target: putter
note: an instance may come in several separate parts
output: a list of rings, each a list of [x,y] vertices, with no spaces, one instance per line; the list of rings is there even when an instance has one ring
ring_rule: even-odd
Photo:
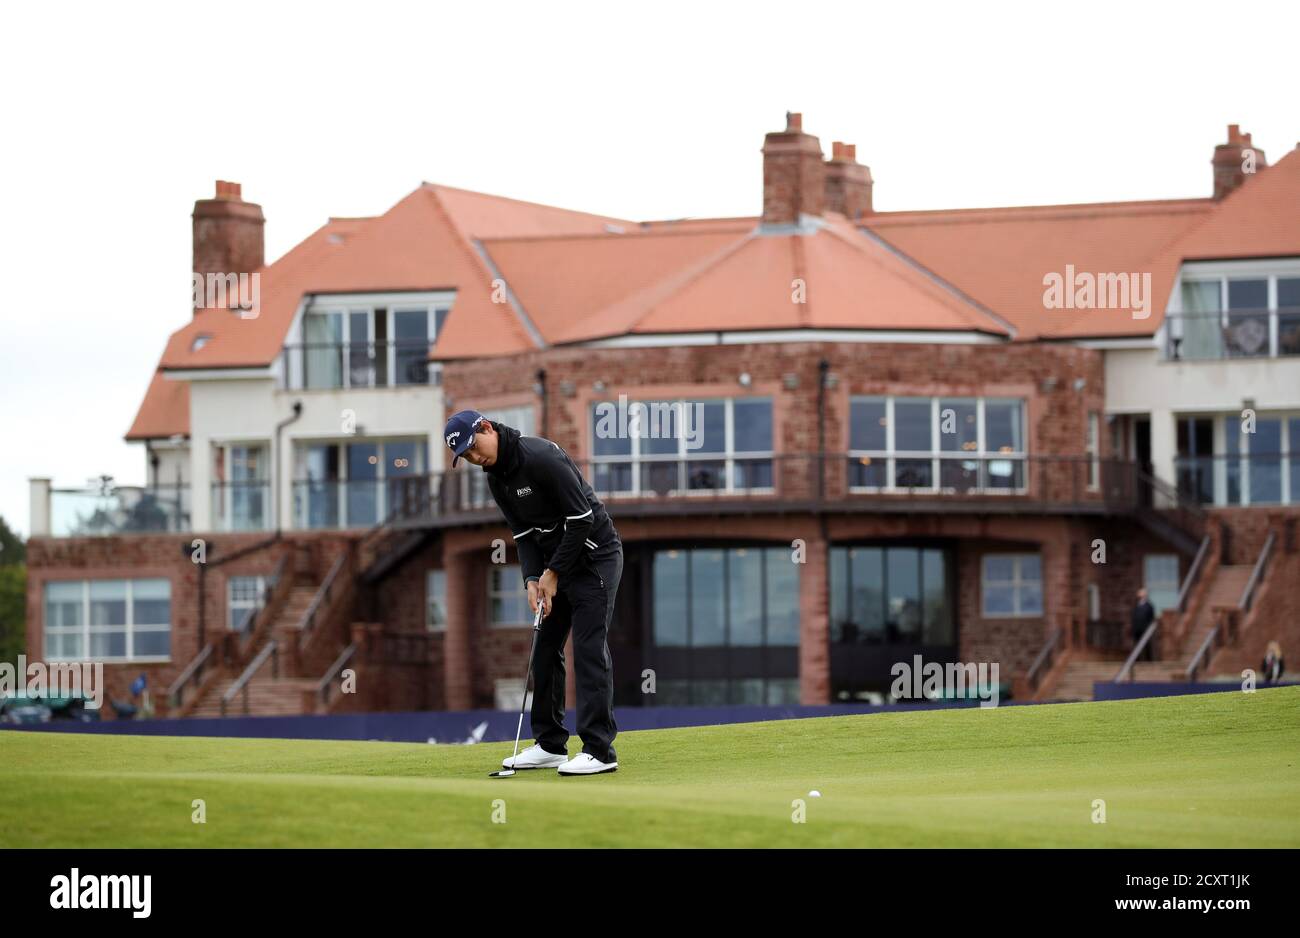
[[[528,696],[528,690],[531,677],[531,663],[533,659],[541,622],[544,605],[544,600],[539,591],[538,605],[535,615],[533,634],[525,680],[525,687],[522,697],[515,744],[512,762],[518,755],[524,712]],[[496,778],[510,777],[517,773],[515,768],[504,768],[501,770],[490,773],[489,777]]]

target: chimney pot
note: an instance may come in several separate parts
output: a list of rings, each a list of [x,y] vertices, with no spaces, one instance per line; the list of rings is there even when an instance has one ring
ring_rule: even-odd
[[[219,274],[223,275],[252,273],[264,266],[264,216],[259,205],[242,200],[242,186],[238,183],[217,179],[214,198],[196,200],[192,216],[192,272],[196,274]]]
[[[786,128],[787,133],[793,132],[796,133],[802,132],[802,116],[801,112],[786,112],[787,123]]]
[[[1230,124],[1227,128],[1227,142],[1216,146],[1212,160],[1214,190],[1213,194],[1214,200],[1221,200],[1244,183],[1251,173],[1246,172],[1246,151],[1253,151],[1253,160],[1252,169],[1256,172],[1267,167],[1265,155],[1262,150],[1254,147],[1249,133],[1242,134],[1239,124]]]

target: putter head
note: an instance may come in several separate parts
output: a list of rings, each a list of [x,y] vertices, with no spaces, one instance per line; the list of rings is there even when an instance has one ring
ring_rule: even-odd
[[[503,769],[498,771],[490,773],[489,777],[498,778],[510,777],[517,773],[515,769]]]

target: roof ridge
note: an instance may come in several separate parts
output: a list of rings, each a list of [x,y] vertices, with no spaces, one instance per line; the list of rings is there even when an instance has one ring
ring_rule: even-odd
[[[927,278],[931,287],[937,288],[945,305],[957,311],[974,327],[989,326],[988,322],[981,323],[976,317],[989,320],[1011,339],[1018,334],[1017,328],[1007,319],[977,301],[907,253],[891,244],[881,236],[869,231],[861,231],[863,235],[872,239],[893,256]],[[857,243],[833,226],[827,226],[824,230],[855,250],[885,273],[896,279],[902,279],[896,271],[883,264],[862,244]],[[859,233],[859,229],[853,228],[854,233]]]
[[[625,332],[631,332],[634,327],[654,310],[658,304],[684,289],[704,275],[708,270],[727,259],[753,240],[757,233],[757,229],[753,229],[741,237],[680,270],[675,274],[651,283],[627,296],[591,312],[556,336],[556,344],[583,340],[590,337],[573,337],[583,325],[620,306],[633,304],[640,298],[649,299],[649,305],[642,308],[637,316],[626,323]]]
[[[447,190],[519,205],[543,208],[570,214],[580,215],[623,224],[633,225],[637,223],[630,220],[577,209],[571,209],[546,203],[514,198],[481,191],[426,181],[421,181],[421,187],[435,193],[439,190]]]
[[[1197,210],[1211,208],[1217,203],[1211,197],[1178,199],[1091,203],[1067,203],[1051,205],[1008,206],[947,209],[910,210],[887,213],[878,212],[862,218],[860,224],[867,226],[883,221],[884,223],[914,221],[919,224],[945,219],[955,223],[969,222],[1002,216],[1019,221],[1025,220],[1024,215],[1034,215],[1043,219],[1072,218],[1100,215],[1111,217],[1126,215],[1190,214]]]
[[[642,229],[637,231],[612,232],[563,233],[531,235],[511,235],[478,239],[486,243],[504,243],[545,242],[587,240],[605,240],[677,237],[715,237],[719,234],[728,233],[728,229],[678,231],[646,230]],[[738,226],[733,230],[739,234],[749,229]]]

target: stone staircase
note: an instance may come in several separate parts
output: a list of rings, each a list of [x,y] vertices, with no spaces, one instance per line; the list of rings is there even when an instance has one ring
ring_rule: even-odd
[[[1172,649],[1162,646],[1157,632],[1157,649],[1163,653],[1159,660],[1135,662],[1131,672],[1131,680],[1138,683],[1185,680],[1186,669],[1214,625],[1214,606],[1236,606],[1251,575],[1253,565],[1225,565],[1216,570],[1194,621],[1178,647]],[[1093,700],[1093,683],[1112,681],[1123,667],[1123,660],[1100,660],[1093,658],[1070,659],[1067,663],[1050,696],[1060,700]]]
[[[271,678],[269,663],[264,669],[265,675],[260,674],[248,682],[248,715],[263,716],[297,715],[304,713],[304,692],[312,691],[316,687],[317,679],[305,678]],[[236,681],[235,676],[215,682],[210,690],[190,713],[190,717],[220,717],[222,697]],[[244,716],[242,693],[231,701],[227,708],[226,716]]]

